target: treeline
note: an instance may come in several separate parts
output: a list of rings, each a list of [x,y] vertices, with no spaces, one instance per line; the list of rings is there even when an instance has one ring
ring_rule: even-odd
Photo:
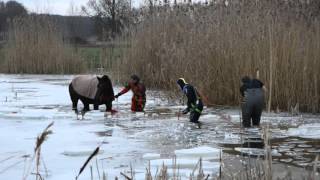
[[[27,11],[25,7],[22,4],[15,1],[10,1],[6,2],[0,1],[0,32],[4,32],[8,30],[8,20],[13,19],[16,17],[19,17],[27,15]]]
[[[128,40],[131,44],[131,48],[125,52],[121,61],[113,66],[115,70],[125,77],[132,73],[136,73],[142,76],[146,84],[150,87],[172,90],[177,89],[175,81],[181,77],[185,77],[187,81],[197,86],[209,105],[239,105],[240,97],[239,92],[240,78],[245,75],[256,77],[256,71],[259,70],[260,78],[265,84],[269,90],[267,99],[272,110],[289,110],[295,106],[299,106],[301,111],[320,112],[320,80],[319,76],[320,64],[320,1],[314,0],[305,1],[295,0],[290,1],[274,0],[240,1],[224,1],[202,4],[172,4],[157,5],[151,4],[145,11],[147,15],[135,28],[131,29],[132,37]]]
[[[96,29],[97,25],[95,17],[81,16],[66,16],[42,14],[38,14],[27,12],[26,8],[21,4],[14,1],[0,2],[0,73],[35,73],[39,74],[48,73],[79,73],[88,71],[92,68],[97,68],[97,59],[92,60],[88,58],[100,56],[96,53],[92,54],[90,49],[82,49],[78,48],[79,45],[92,46],[96,44],[98,36]],[[111,27],[106,27],[106,30]]]
[[[2,2],[0,10],[1,17],[0,46],[0,72],[5,73],[79,73],[105,67],[104,60],[118,56],[113,49],[115,49],[114,40],[121,35],[125,34],[124,31],[128,32],[128,25],[131,18],[129,4],[127,0],[121,1],[109,1],[98,0],[90,1],[83,9],[83,13],[88,16],[65,16],[42,14],[28,13],[23,5],[14,1]],[[108,52],[111,43],[112,50]]]
[[[93,7],[91,3],[83,7],[83,16],[69,14],[68,16],[41,14],[31,13],[27,11],[23,4],[19,3],[15,1],[10,1],[6,2],[0,1],[0,41],[6,40],[4,35],[9,31],[9,24],[13,19],[18,18],[29,16],[39,16],[48,18],[48,20],[55,22],[56,26],[58,26],[63,36],[65,42],[73,44],[83,44],[94,43],[94,41],[100,41],[109,40],[113,38],[119,34],[124,26],[126,18],[130,18],[125,13],[129,8],[128,4],[124,3],[129,1],[120,1],[112,5],[107,6],[103,4],[100,4]],[[107,9],[97,9],[94,7],[101,7],[108,8],[112,9],[111,6],[115,8],[112,12]],[[89,2],[95,2],[94,0]],[[87,13],[91,12],[92,14]],[[101,0],[95,1],[97,2]]]
[[[28,13],[26,9],[22,4],[15,1],[10,1],[6,2],[0,1],[0,41],[4,41],[9,30],[9,26],[11,22],[16,18],[20,18],[30,16],[39,16],[40,19],[45,17],[50,21],[55,22],[56,26],[58,26],[63,35],[64,41],[72,43],[78,43],[82,44],[87,42],[90,38],[96,39],[97,35],[96,24],[94,19],[90,17],[82,16],[68,16],[52,15],[42,14]]]
[[[25,7],[21,4],[15,1],[10,1],[6,2],[0,1],[0,49],[2,45],[6,38],[8,29],[8,22],[10,19],[14,19],[15,17],[19,17],[27,15],[27,11]]]
[[[70,29],[72,28],[67,26],[66,19],[76,19],[77,17],[60,18],[61,16],[42,15],[29,13],[23,5],[14,1],[9,1],[5,3],[0,1],[0,71],[3,73],[76,73],[83,72],[86,64],[84,63],[83,59],[70,43],[72,39],[76,34],[80,37],[91,33],[86,33],[88,28],[81,28],[72,34],[71,35]],[[78,24],[73,24],[75,29],[82,26]],[[77,23],[74,21],[70,21],[68,22]],[[86,19],[90,19],[87,16]],[[81,20],[86,18],[80,18]]]

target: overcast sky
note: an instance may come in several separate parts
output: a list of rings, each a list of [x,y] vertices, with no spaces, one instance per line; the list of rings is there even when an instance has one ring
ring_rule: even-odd
[[[81,6],[86,5],[88,1],[89,0],[14,0],[21,3],[26,7],[29,12],[42,13],[57,14],[62,15],[78,15],[81,11]],[[146,0],[131,0],[133,7],[138,7],[142,5],[145,1]],[[72,3],[74,8],[79,13],[74,13],[72,14],[71,7]],[[202,2],[205,0],[191,0],[194,2]],[[177,2],[185,2],[188,0],[177,0]],[[1,0],[6,2],[10,0],[8,0]],[[173,2],[173,1],[174,0],[170,1]]]
[[[55,14],[66,15],[70,15],[71,13],[71,4],[74,4],[75,9],[81,10],[81,6],[86,4],[89,0],[14,0],[21,3],[27,8],[29,12],[46,13]],[[143,0],[132,0],[133,6],[137,7],[145,1]],[[5,2],[9,0],[4,0]]]

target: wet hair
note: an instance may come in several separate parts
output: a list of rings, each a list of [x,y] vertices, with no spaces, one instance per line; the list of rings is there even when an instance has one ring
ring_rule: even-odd
[[[134,74],[135,75],[131,75],[131,79],[136,81],[138,84],[140,82],[140,78],[136,75]]]
[[[249,80],[251,80],[249,76],[243,76],[241,79],[242,83],[247,83],[251,81]]]

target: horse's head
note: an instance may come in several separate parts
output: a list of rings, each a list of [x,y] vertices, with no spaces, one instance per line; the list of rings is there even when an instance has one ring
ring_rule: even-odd
[[[104,102],[109,100],[113,100],[114,94],[112,83],[110,79],[107,75],[105,75],[101,77],[97,77],[98,81],[97,89],[97,93],[95,99],[101,102]]]

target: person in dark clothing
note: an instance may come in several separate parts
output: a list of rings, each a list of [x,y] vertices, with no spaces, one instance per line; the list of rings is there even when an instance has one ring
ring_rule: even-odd
[[[140,78],[136,75],[132,75],[130,80],[125,86],[115,97],[116,98],[126,93],[130,90],[132,90],[133,94],[132,100],[131,109],[133,112],[143,112],[146,102],[146,89],[143,83],[140,82]]]
[[[262,112],[265,103],[264,96],[264,89],[265,89],[264,85],[260,80],[256,79],[251,79],[250,77],[246,76],[242,78],[242,85],[240,88],[240,92],[243,98],[242,107],[242,123],[243,127],[251,127],[251,120],[253,126],[259,126]]]
[[[188,101],[187,102],[187,108],[182,111],[183,114],[188,114],[186,113],[190,112],[190,122],[197,123],[199,123],[199,119],[203,109],[203,104],[199,94],[197,90],[191,85],[187,83],[186,82],[183,78],[179,78],[181,79],[178,79],[177,83],[180,87],[183,92],[187,97]]]

